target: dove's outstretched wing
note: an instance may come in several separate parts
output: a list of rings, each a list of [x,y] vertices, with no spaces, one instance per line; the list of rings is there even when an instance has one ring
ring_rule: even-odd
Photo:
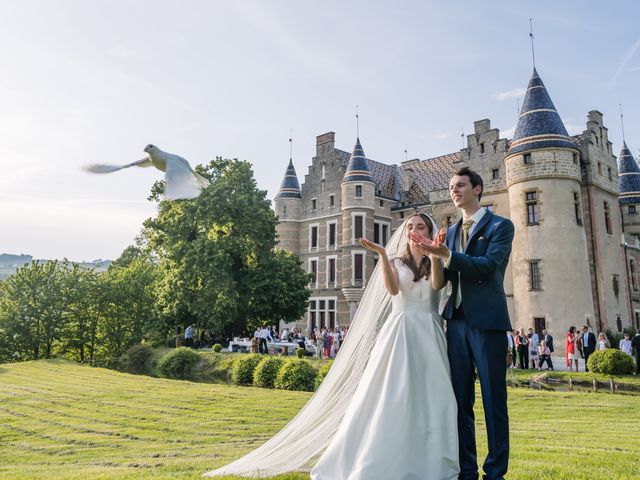
[[[170,200],[185,199],[190,199],[198,197],[202,190],[210,183],[207,179],[194,172],[188,162],[183,158],[176,155],[172,155],[167,157],[166,165],[165,188],[164,194],[166,199]]]
[[[92,173],[96,173],[100,174],[105,173],[109,173],[123,169],[135,166],[140,167],[150,167],[154,165],[149,158],[146,157],[142,159],[125,165],[117,166],[119,165],[95,164],[91,164],[83,166],[83,170]]]

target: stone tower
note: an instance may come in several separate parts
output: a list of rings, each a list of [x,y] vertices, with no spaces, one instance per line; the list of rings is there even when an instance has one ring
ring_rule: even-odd
[[[349,304],[350,320],[352,319],[363,292],[369,274],[373,267],[373,257],[359,244],[359,239],[363,237],[372,238],[374,219],[375,184],[369,166],[369,164],[358,137],[341,184],[342,240],[342,292]]]
[[[581,214],[581,176],[579,147],[569,137],[565,127],[538,73],[535,69],[528,86],[512,142],[504,160],[509,201],[510,217],[516,227],[511,258],[516,319],[514,328],[533,326],[537,332],[546,326],[557,339],[562,339],[571,325],[579,326],[588,322],[593,325],[594,313],[586,235]],[[558,351],[565,348],[559,341]]]
[[[624,228],[625,232],[640,238],[640,169],[638,165],[625,142],[618,158],[618,164],[619,186],[620,190],[619,201],[622,211]]]
[[[274,200],[276,214],[279,220],[277,227],[278,242],[281,247],[293,252],[298,252],[300,248],[298,223],[301,217],[301,194],[300,185],[291,158],[280,188]]]

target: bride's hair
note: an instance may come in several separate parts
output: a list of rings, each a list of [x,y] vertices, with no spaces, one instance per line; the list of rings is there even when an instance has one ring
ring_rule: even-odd
[[[400,257],[400,261],[412,271],[414,275],[413,281],[417,282],[422,278],[428,279],[431,271],[431,262],[428,256],[423,257],[419,265],[415,261],[410,249],[410,242],[407,242],[404,253]],[[432,239],[434,235],[432,221],[428,216],[422,213],[415,213],[408,218],[407,220],[413,217],[418,216],[424,221],[427,227],[429,234]]]

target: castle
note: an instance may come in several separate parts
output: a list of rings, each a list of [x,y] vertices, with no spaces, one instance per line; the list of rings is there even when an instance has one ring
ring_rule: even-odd
[[[513,248],[504,283],[513,328],[532,327],[539,332],[545,328],[559,340],[557,351],[564,351],[564,337],[570,326],[588,324],[595,333],[609,329],[618,333],[626,327],[640,328],[640,285],[637,277],[640,254],[640,169],[625,143],[616,162],[601,112],[590,110],[584,132],[570,137],[541,79],[535,68],[527,89],[513,138],[507,139],[485,119],[474,122],[474,133],[467,136],[466,147],[457,152],[424,160],[415,159],[402,162],[400,166],[385,164],[366,157],[359,137],[351,154],[335,147],[335,135],[332,131],[316,137],[316,154],[301,187],[291,160],[274,203],[279,222],[277,229],[280,246],[297,254],[312,275],[311,294],[307,315],[299,323],[304,328],[344,325],[350,322],[378,258],[360,246],[357,239],[365,237],[384,245],[396,228],[413,212],[426,212],[442,227],[454,224],[460,217],[449,196],[448,183],[454,172],[466,165],[483,176],[484,188],[481,204],[497,214],[511,219],[515,226]]]

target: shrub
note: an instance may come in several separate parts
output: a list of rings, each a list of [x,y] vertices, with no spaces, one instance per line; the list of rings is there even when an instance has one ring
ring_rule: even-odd
[[[298,358],[302,359],[304,357],[305,353],[305,349],[300,347],[299,346],[296,350],[296,354]]]
[[[254,370],[263,357],[261,354],[248,354],[242,356],[236,360],[233,366],[232,379],[234,383],[239,384],[249,385],[253,384]]]
[[[159,365],[158,365],[161,372],[167,377],[186,378],[190,375],[194,367],[200,360],[200,356],[190,348],[184,347],[180,347],[168,352],[160,358]]]
[[[131,347],[126,354],[126,368],[128,372],[135,373],[144,373],[148,372],[151,365],[151,361],[153,354],[153,349],[148,345],[137,344]]]
[[[218,343],[215,343],[212,348],[214,352],[219,353],[222,349],[222,345]]]
[[[276,378],[275,387],[279,389],[292,390],[313,391],[317,372],[309,362],[305,360],[296,360],[292,359],[283,363]]]
[[[635,368],[633,358],[617,349],[612,349],[599,350],[590,355],[588,362],[588,367],[591,372],[610,375],[632,374]]]
[[[278,372],[281,367],[283,362],[282,358],[267,356],[262,359],[255,368],[253,379],[253,385],[258,387],[269,388],[274,388],[275,382]]]
[[[325,364],[321,366],[318,372],[317,376],[315,380],[315,388],[317,389],[324,380],[324,379],[328,373],[333,363],[333,360],[328,360]]]

